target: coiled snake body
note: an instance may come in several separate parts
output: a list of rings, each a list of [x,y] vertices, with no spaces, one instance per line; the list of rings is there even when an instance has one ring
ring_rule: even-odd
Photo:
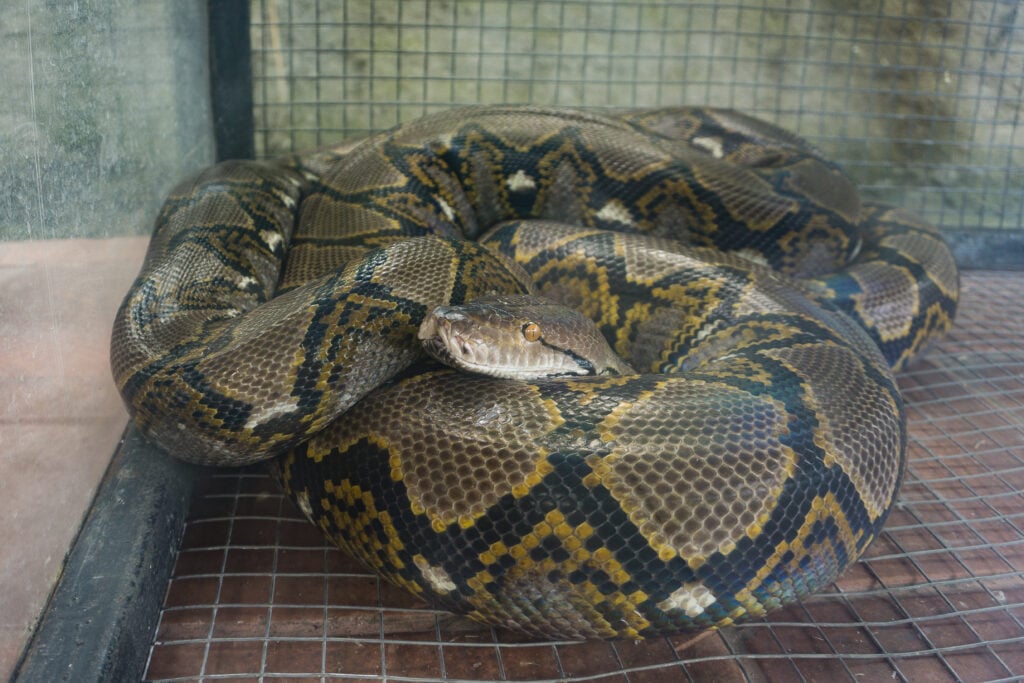
[[[634,637],[733,623],[825,587],[875,539],[895,499],[904,464],[905,430],[902,403],[891,373],[952,324],[959,280],[950,252],[934,230],[901,209],[863,204],[845,174],[792,134],[735,112],[701,109],[640,111],[614,117],[564,110],[488,106],[437,114],[356,143],[268,163],[230,162],[206,170],[174,191],[161,212],[146,261],[116,318],[111,353],[115,379],[138,427],[174,455],[205,464],[238,465],[275,457],[280,480],[305,514],[333,540],[385,577],[441,607],[490,623],[551,637]],[[535,290],[584,311],[639,374],[515,381],[475,376],[425,363],[416,339],[419,323],[432,308],[489,294]]]

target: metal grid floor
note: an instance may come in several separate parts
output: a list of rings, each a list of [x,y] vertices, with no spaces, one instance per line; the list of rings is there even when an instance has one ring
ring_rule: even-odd
[[[584,681],[801,680],[998,681],[1024,677],[1024,305],[1023,273],[969,272],[964,275],[961,307],[955,331],[899,379],[909,409],[909,469],[899,502],[878,542],[829,590],[762,621],[713,632],[636,642],[532,642],[433,610],[375,578],[337,550],[331,549],[259,468],[212,474],[196,495],[148,663],[146,680],[207,681],[447,680]]]

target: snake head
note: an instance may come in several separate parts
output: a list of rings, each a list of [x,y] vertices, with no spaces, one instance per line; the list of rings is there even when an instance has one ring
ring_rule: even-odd
[[[593,322],[575,310],[541,297],[526,295],[496,295],[479,298],[460,306],[439,306],[427,315],[420,327],[419,338],[428,354],[446,364],[461,370],[496,377],[526,380],[563,376],[618,374],[635,374],[631,367],[616,355]]]

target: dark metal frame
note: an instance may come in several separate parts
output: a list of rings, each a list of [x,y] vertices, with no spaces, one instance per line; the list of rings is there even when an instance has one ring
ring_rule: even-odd
[[[211,100],[217,160],[236,158],[249,159],[255,157],[250,32],[249,0],[209,0],[209,45]]]

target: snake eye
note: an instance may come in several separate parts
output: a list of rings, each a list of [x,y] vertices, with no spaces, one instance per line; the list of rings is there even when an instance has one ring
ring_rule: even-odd
[[[527,342],[533,342],[541,338],[541,330],[539,324],[532,322],[528,322],[522,328],[522,333]]]

